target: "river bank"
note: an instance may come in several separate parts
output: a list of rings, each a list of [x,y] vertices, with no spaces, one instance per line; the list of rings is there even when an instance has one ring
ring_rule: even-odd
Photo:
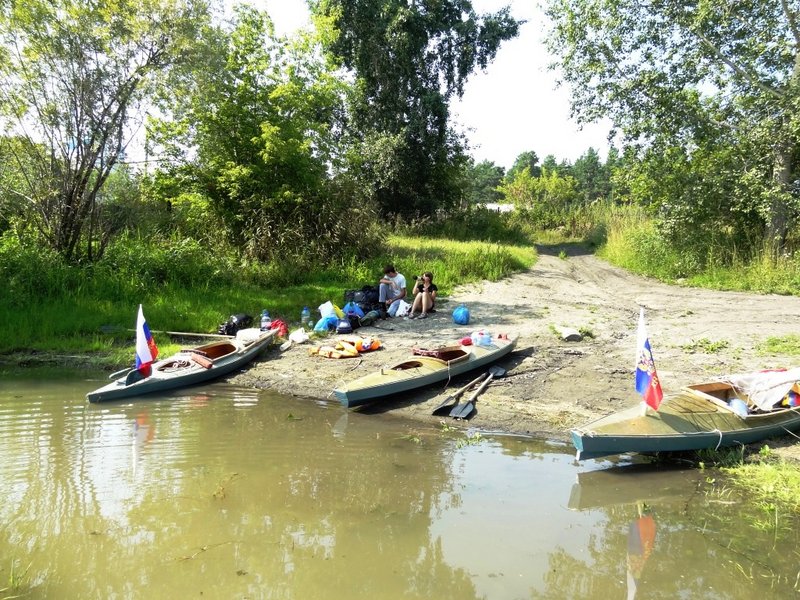
[[[356,359],[329,359],[308,355],[307,344],[297,345],[282,353],[275,347],[262,360],[234,378],[235,382],[292,395],[334,401],[330,393],[336,386],[410,354],[411,347],[432,347],[457,340],[475,330],[520,334],[515,352],[498,364],[507,370],[506,376],[492,383],[478,401],[478,412],[468,423],[447,419],[449,425],[529,435],[567,442],[570,428],[640,401],[633,387],[633,368],[639,307],[644,305],[649,335],[665,395],[678,390],[683,385],[721,374],[797,365],[796,357],[763,354],[759,346],[768,338],[796,333],[800,307],[800,297],[725,292],[667,285],[622,271],[572,245],[561,248],[539,248],[539,260],[532,269],[496,282],[484,282],[458,287],[439,311],[425,320],[388,319],[357,332],[380,338],[385,348]],[[444,419],[430,414],[449,392],[472,379],[463,375],[445,388],[423,390],[403,400],[360,408],[363,412],[401,415],[434,426]],[[468,326],[454,325],[450,313],[461,302],[470,307],[471,321]],[[579,342],[564,342],[555,332],[556,327],[569,327],[589,333]],[[793,439],[781,441],[787,455],[795,453]]]

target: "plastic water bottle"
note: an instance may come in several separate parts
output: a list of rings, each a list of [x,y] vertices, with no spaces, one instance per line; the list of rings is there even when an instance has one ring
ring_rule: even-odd
[[[310,326],[313,330],[313,323],[311,319],[311,315],[310,310],[308,306],[304,306],[301,312],[301,317],[300,321],[302,326]]]
[[[260,323],[260,327],[261,331],[266,331],[270,329],[271,319],[267,309],[264,309],[261,314]]]

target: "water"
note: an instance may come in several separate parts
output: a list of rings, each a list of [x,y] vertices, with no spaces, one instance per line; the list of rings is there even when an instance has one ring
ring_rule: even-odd
[[[221,383],[129,402],[89,405],[83,396],[102,380],[29,372],[3,376],[0,393],[0,482],[5,493],[0,506],[0,591],[12,580],[16,587],[0,592],[0,599],[18,593],[27,598],[445,598],[784,598],[796,596],[798,531],[794,517],[755,510],[708,472],[589,461],[576,465],[570,447],[506,435],[469,439],[462,431],[447,431],[389,417],[348,412],[337,405],[255,391]]]

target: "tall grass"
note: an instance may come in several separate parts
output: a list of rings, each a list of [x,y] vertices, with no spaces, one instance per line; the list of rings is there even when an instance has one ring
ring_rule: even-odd
[[[90,352],[115,358],[118,347],[130,348],[137,307],[140,302],[159,346],[169,347],[170,337],[160,331],[213,332],[229,315],[244,312],[254,316],[267,307],[274,318],[281,318],[291,325],[298,322],[303,305],[314,309],[327,300],[342,305],[345,290],[378,283],[384,264],[393,262],[412,284],[412,276],[427,270],[433,271],[442,296],[448,296],[456,285],[483,279],[495,280],[530,266],[537,256],[532,247],[482,242],[458,242],[410,236],[389,236],[382,253],[367,259],[340,258],[311,265],[290,260],[269,264],[249,263],[233,254],[210,253],[191,242],[172,243],[140,238],[124,238],[95,266],[68,265],[47,251],[23,246],[8,237],[0,241],[0,274],[7,283],[0,293],[0,354],[42,352],[61,353]]]
[[[701,246],[682,244],[680,240],[670,239],[660,228],[657,220],[638,207],[601,204],[595,214],[595,226],[591,235],[598,248],[598,255],[617,265],[636,273],[653,277],[666,282],[680,282],[688,285],[713,289],[747,291],[793,295],[800,295],[800,255],[787,255],[775,260],[769,247],[753,250],[737,247],[735,241],[722,235],[715,237],[709,235],[705,244]]]

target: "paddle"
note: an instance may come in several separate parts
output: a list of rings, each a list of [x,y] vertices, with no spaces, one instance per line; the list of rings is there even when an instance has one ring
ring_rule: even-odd
[[[471,396],[466,403],[458,405],[452,409],[449,416],[456,418],[465,419],[469,417],[473,411],[475,402],[477,398],[489,385],[493,378],[498,377],[502,377],[506,373],[505,369],[498,366],[492,366],[489,371],[487,378]]]
[[[135,368],[136,367],[129,367],[113,373],[112,373],[107,377],[110,379],[115,379],[124,375]]]
[[[488,373],[484,373],[455,392],[450,395],[438,406],[432,411],[431,415],[439,415],[444,414],[445,411],[450,409],[457,404],[458,399],[468,390],[488,376]]]

